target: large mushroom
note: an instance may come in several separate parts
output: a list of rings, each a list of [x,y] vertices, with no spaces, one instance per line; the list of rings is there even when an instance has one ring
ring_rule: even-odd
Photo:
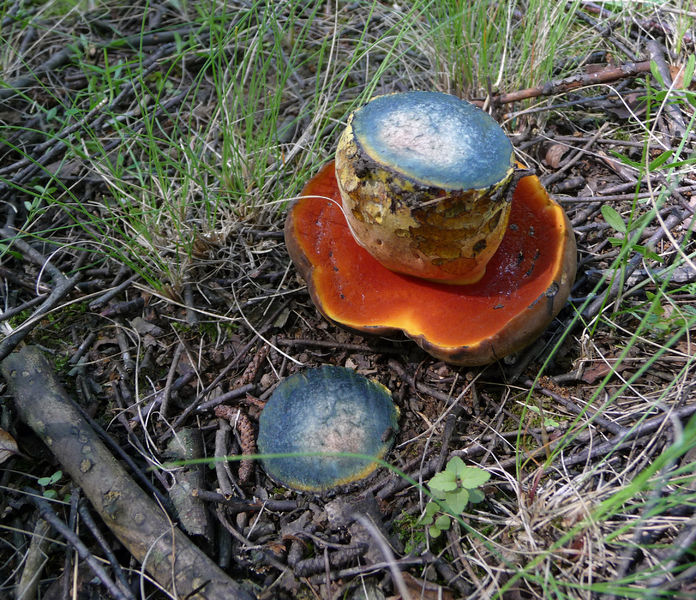
[[[506,223],[498,246],[469,284],[441,283],[429,273],[424,277],[403,274],[408,268],[385,267],[383,257],[374,258],[370,244],[356,242],[351,197],[360,185],[345,184],[335,163],[328,163],[304,188],[301,199],[290,209],[285,226],[285,240],[292,260],[307,283],[312,300],[325,318],[357,332],[390,335],[400,330],[433,356],[454,364],[471,366],[487,364],[521,349],[539,336],[565,304],[575,275],[576,249],[572,229],[562,208],[550,198],[536,176],[524,176],[518,182],[509,204],[501,191],[513,177],[507,152],[500,152],[496,163],[488,166],[487,161],[469,161],[461,149],[468,144],[475,154],[486,154],[481,147],[491,124],[474,111],[474,123],[457,134],[471,139],[456,146],[455,155],[459,170],[495,171],[488,181],[483,175],[461,176],[461,180],[482,181],[475,194],[461,194],[469,205],[472,195],[494,204],[503,204],[503,208],[492,215],[493,224]],[[431,135],[430,147],[439,147],[442,152],[429,154],[419,169],[417,162],[396,172],[395,158],[372,157],[367,169],[350,170],[371,189],[374,171],[395,172],[393,177],[379,175],[377,179],[403,182],[412,189],[430,188],[433,200],[422,200],[437,207],[438,198],[455,196],[453,189],[440,194],[432,184],[433,161],[449,165],[453,160],[448,143],[457,136],[441,125],[439,112],[431,110],[430,130],[420,123],[421,135]],[[395,122],[382,112],[381,119],[370,120],[374,136],[383,119],[391,136],[397,136],[400,128],[409,129],[405,115]],[[424,206],[404,203],[381,190],[371,196],[377,204],[383,200],[413,213]],[[368,238],[390,245],[389,227],[383,229],[376,220]],[[419,254],[420,237],[391,256],[394,260]],[[413,105],[412,94],[433,101],[433,94],[415,93],[387,96],[397,107],[400,96]],[[497,245],[495,227],[487,227],[485,222],[476,231],[490,231],[485,246]],[[451,97],[442,93],[446,104],[452,103]],[[401,231],[397,235],[408,241],[409,237]],[[510,214],[500,214],[508,205]],[[444,118],[448,128],[454,121]],[[355,114],[350,123],[361,120]],[[448,261],[435,259],[440,266]]]
[[[495,252],[505,232],[510,208],[508,189],[513,180],[514,166],[512,145],[498,124],[484,111],[453,96],[431,92],[412,92],[377,97],[349,117],[347,126],[339,140],[335,164],[337,180],[347,221],[357,242],[388,269],[422,278],[449,283],[473,283],[482,277],[487,262]]]

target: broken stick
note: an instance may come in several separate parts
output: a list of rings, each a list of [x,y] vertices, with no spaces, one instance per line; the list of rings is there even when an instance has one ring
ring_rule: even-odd
[[[108,527],[144,568],[172,597],[202,600],[252,599],[252,595],[232,580],[181,531],[175,526],[161,508],[133,481],[82,417],[59,382],[44,354],[37,347],[27,346],[3,360],[0,368],[14,397],[19,415],[41,438],[54,454],[76,484],[80,486]]]

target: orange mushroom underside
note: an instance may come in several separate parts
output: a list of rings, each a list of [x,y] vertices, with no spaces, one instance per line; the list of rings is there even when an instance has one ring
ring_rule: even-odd
[[[514,193],[508,228],[499,249],[488,263],[484,277],[472,285],[450,285],[433,283],[387,270],[354,240],[341,210],[341,199],[331,161],[305,187],[301,199],[291,208],[286,223],[285,236],[290,255],[307,284],[314,303],[325,317],[343,326],[365,333],[390,334],[400,330],[434,356],[461,365],[486,364],[524,347],[544,330],[566,301],[575,273],[575,244],[572,231],[562,208],[550,198],[535,175],[521,179]]]

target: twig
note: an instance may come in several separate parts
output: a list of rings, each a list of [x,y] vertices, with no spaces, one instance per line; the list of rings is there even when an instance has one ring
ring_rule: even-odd
[[[126,587],[124,591],[111,579],[100,564],[80,539],[76,536],[74,532],[61,521],[53,511],[47,501],[43,499],[39,493],[33,490],[28,490],[31,499],[37,507],[43,519],[47,522],[74,547],[81,559],[85,561],[95,575],[103,584],[111,596],[119,600],[136,600],[131,591]]]
[[[169,402],[171,395],[172,386],[180,359],[185,347],[183,341],[180,341],[175,350],[165,384],[165,386],[161,398],[160,412],[161,418],[166,418],[168,413]]]
[[[628,279],[631,274],[636,270],[643,259],[643,255],[637,252],[629,261],[624,270],[623,277],[616,277],[611,286],[604,294],[601,294],[594,300],[590,304],[583,313],[584,318],[592,318],[597,315],[604,306],[619,295],[622,287],[623,281]],[[676,211],[664,220],[665,226],[657,229],[643,244],[647,248],[651,249],[666,235],[666,231],[674,227],[683,221],[685,214],[681,212]]]
[[[82,521],[90,531],[106,556],[124,590],[129,590],[129,585],[122,568],[111,548],[109,543],[101,532],[92,516],[86,503],[81,500],[78,506],[78,511]]]
[[[115,329],[116,339],[121,355],[124,370],[130,374],[135,370],[135,361],[131,354],[131,346],[129,342],[126,338],[124,325],[117,320]]]
[[[692,518],[686,525],[682,532],[670,546],[669,550],[666,551],[660,561],[661,567],[664,574],[656,578],[649,581],[649,586],[653,588],[660,588],[667,579],[670,571],[675,568],[680,558],[686,553],[691,551],[696,540],[696,519]]]
[[[578,149],[576,153],[571,158],[564,162],[563,166],[552,173],[541,177],[541,184],[547,187],[562,177],[564,173],[582,157],[601,135],[608,125],[604,122],[600,127],[595,134],[585,144],[582,148]]]
[[[0,174],[12,172],[18,169],[23,169],[11,178],[8,183],[3,182],[4,187],[0,187],[0,193],[13,184],[19,183],[29,178],[41,168],[41,165],[45,165],[51,162],[66,150],[67,146],[66,141],[67,137],[82,127],[97,115],[101,115],[105,107],[105,99],[89,111],[78,121],[47,141],[37,145],[34,149],[34,153],[44,152],[36,161],[29,157],[26,157],[0,170]]]
[[[32,426],[87,497],[104,521],[119,540],[168,593],[174,593],[195,600],[249,599],[251,595],[220,569],[163,513],[162,508],[132,480],[76,409],[75,405],[60,384],[47,359],[36,347],[27,346],[4,360],[0,366],[21,419]]]
[[[87,336],[82,342],[74,354],[69,358],[68,364],[74,365],[77,364],[85,353],[91,346],[96,339],[97,335],[96,332],[92,331]]]
[[[96,299],[89,303],[89,310],[95,311],[103,306],[114,297],[123,291],[140,278],[140,277],[137,273],[118,285],[112,288]]]
[[[47,294],[42,294],[31,299],[25,302],[18,306],[11,308],[4,312],[0,314],[0,322],[9,319],[14,316],[42,302],[46,299]]]
[[[191,282],[186,282],[183,286],[183,297],[186,313],[186,321],[189,325],[193,326],[197,324],[199,320],[197,311],[194,307],[193,286]]]
[[[579,18],[587,23],[592,27],[603,37],[610,38],[614,45],[622,51],[628,57],[632,60],[637,60],[635,54],[621,41],[611,34],[614,27],[613,23],[603,27],[596,21],[588,15],[581,11],[576,11],[575,15]],[[599,13],[613,18],[613,13]]]
[[[627,430],[620,425],[603,417],[598,413],[588,407],[581,408],[573,402],[554,392],[538,385],[535,386],[532,380],[528,379],[524,381],[524,385],[536,390],[549,397],[561,404],[567,409],[577,415],[584,414],[588,416],[590,421],[595,423],[615,434],[620,436],[626,434]]]
[[[344,549],[329,553],[328,552],[326,557],[323,555],[318,557],[299,560],[294,568],[295,575],[299,577],[307,577],[314,574],[321,573],[325,570],[327,560],[329,568],[340,568],[352,562],[366,553],[367,549],[367,544]]]
[[[16,347],[33,329],[40,321],[39,317],[47,313],[58,305],[66,295],[70,293],[75,286],[83,278],[83,273],[78,269],[76,274],[68,278],[47,259],[27,243],[17,236],[17,232],[5,227],[0,227],[0,234],[3,238],[21,251],[23,255],[49,273],[54,283],[53,289],[45,300],[23,324],[0,343],[0,360],[6,358]],[[87,257],[87,253],[82,253],[78,264]]]
[[[13,272],[12,270],[0,265],[0,276],[15,284],[20,287],[39,295],[44,296],[50,292],[50,286],[40,282],[30,281]],[[14,210],[10,212],[14,215]],[[3,240],[1,241],[5,242],[8,240]]]
[[[180,28],[167,31],[140,33],[95,45],[98,50],[111,49],[129,47],[137,52],[141,47],[152,46],[160,46],[167,43],[174,42],[179,38],[196,33],[201,36],[206,35],[210,28],[204,27],[186,26]],[[36,83],[38,76],[54,71],[73,59],[75,55],[85,50],[85,46],[81,41],[77,41],[53,55],[44,63],[36,67],[31,75],[23,76],[4,83],[5,88],[0,90],[0,101],[18,94],[22,89],[30,87]]]
[[[174,508],[170,501],[153,483],[150,476],[146,475],[139,467],[127,452],[118,444],[112,438],[81,406],[76,404],[75,407],[88,424],[93,428],[99,437],[107,447],[111,449],[128,468],[132,475],[147,492],[166,510],[169,515],[175,514]],[[129,432],[128,435],[130,443],[143,455],[145,455],[145,451],[133,434]]]
[[[652,18],[636,19],[636,15],[632,15],[627,19],[625,18],[621,20],[630,27],[637,27],[645,30],[649,32],[656,32],[660,35],[666,37],[675,35],[674,28],[670,25],[668,21],[662,18]],[[582,5],[584,9],[595,14],[609,18],[616,19],[617,15],[598,4],[594,2],[584,1]],[[680,34],[682,37],[682,42],[689,45],[694,45],[694,39],[692,31],[686,30]],[[642,35],[642,32],[638,35]]]
[[[39,173],[44,166],[54,161],[65,152],[67,145],[66,141],[60,140],[39,158],[23,169],[20,173],[16,175],[8,182],[0,181],[0,196],[9,194],[13,188],[15,186]],[[189,90],[185,90],[177,95],[163,102],[153,115],[147,116],[152,119],[159,117],[181,102],[189,94]],[[123,140],[119,138],[110,143],[105,145],[102,150],[105,155],[123,144]],[[146,126],[146,122],[142,120],[131,128],[130,133],[133,136]],[[0,89],[0,92],[5,91]]]
[[[434,468],[435,471],[441,471],[449,453],[449,445],[458,419],[464,411],[464,407],[458,402],[452,409],[445,422],[445,425],[441,437],[441,446],[438,458]]]
[[[217,487],[224,496],[231,496],[233,492],[233,486],[236,486],[240,494],[243,494],[242,490],[237,485],[232,474],[228,460],[222,460],[229,454],[229,442],[231,426],[228,420],[220,418],[218,421],[218,427],[215,433],[214,453],[215,461],[214,465],[217,479]]]
[[[636,440],[652,434],[664,424],[670,417],[661,415],[646,420],[641,424],[634,427],[626,432],[598,445],[588,448],[570,456],[562,456],[555,460],[554,463],[567,467],[628,447],[634,444]],[[509,468],[515,466],[518,460],[529,460],[542,452],[546,452],[546,448],[538,448],[520,458],[516,457],[500,462],[500,467]],[[677,418],[682,419],[689,417],[696,412],[696,403],[672,411],[672,415]],[[550,443],[550,450],[554,450],[564,443],[564,437]],[[580,439],[579,435],[576,439]]]
[[[112,304],[100,312],[101,316],[110,318],[127,315],[141,311],[145,305],[145,299],[141,296],[136,296],[135,298]]]
[[[268,500],[264,501],[248,500],[227,496],[216,492],[200,489],[193,492],[203,500],[223,504],[227,513],[234,514],[241,512],[254,512],[260,510],[264,510],[280,512],[290,512],[298,509],[298,503],[294,500]]]
[[[65,279],[64,274],[44,256],[20,237],[21,232],[5,227],[0,227],[0,236],[2,236],[4,242],[19,249],[24,257],[47,272],[53,280],[58,280]]]
[[[253,393],[256,387],[255,384],[247,384],[223,394],[208,401],[198,404],[195,402],[189,405],[173,422],[171,429],[175,430],[189,415],[201,413],[227,401],[243,396],[247,393]]]
[[[399,377],[417,392],[425,393],[440,401],[450,404],[456,399],[452,394],[446,394],[427,385],[421,382],[413,381],[413,378],[409,377],[404,368],[399,362],[391,358],[388,362],[388,366],[397,373]]]
[[[367,531],[376,543],[389,567],[394,585],[404,600],[410,600],[411,596],[390,547],[379,530],[366,515],[356,514],[355,518]]]
[[[435,473],[435,468],[438,464],[440,459],[439,456],[431,459],[421,466],[422,462],[422,458],[418,457],[412,460],[404,469],[407,472],[417,466],[415,471],[410,474],[413,479],[417,480],[420,478],[426,479]],[[382,488],[375,494],[378,499],[383,500],[404,489],[410,487],[410,483],[404,479],[398,478],[384,480],[369,490],[372,491],[380,487]],[[465,448],[451,451],[448,458],[458,456],[464,459],[468,459],[480,456],[486,453],[487,448],[478,442],[475,441]]]
[[[31,541],[27,552],[24,558],[24,564],[22,570],[21,578],[15,590],[15,597],[18,599],[27,599],[37,597],[38,586],[44,566],[48,561],[48,556],[47,549],[51,541],[48,535],[51,528],[49,524],[44,519],[38,518],[34,526],[34,529],[31,535]]]
[[[283,347],[313,347],[331,350],[335,350],[338,348],[349,351],[371,353],[376,352],[382,354],[403,354],[403,350],[397,346],[396,347],[382,346],[371,346],[359,344],[340,343],[330,340],[297,339],[279,338],[277,344]]]
[[[552,137],[548,135],[540,135],[515,146],[523,150],[543,142],[555,142],[573,144],[586,142],[592,138],[588,136],[556,135]],[[595,144],[608,145],[612,145],[624,147],[629,147],[642,149],[646,148],[646,141],[639,141],[623,140],[611,138],[603,138],[601,137],[595,140]],[[647,147],[650,150],[664,150],[663,146],[655,144],[648,144]]]
[[[635,558],[642,543],[649,542],[645,537],[656,539],[661,534],[652,527],[646,530],[650,517],[654,512],[657,506],[662,502],[663,492],[677,459],[673,457],[661,468],[659,482],[650,492],[634,528],[632,544],[627,545],[620,558],[616,577],[621,580],[627,573]],[[663,408],[672,422],[672,428],[674,433],[672,443],[677,444],[683,441],[683,427],[678,418],[667,408]],[[667,572],[671,569],[668,560],[660,561],[662,572]],[[636,472],[644,467],[636,467]],[[651,460],[646,456],[645,462]],[[675,554],[679,554],[678,546]],[[609,600],[613,600],[614,596]]]
[[[331,573],[332,580],[352,578],[358,576],[370,573],[375,573],[394,565],[398,567],[419,566],[430,564],[433,560],[432,555],[427,554],[423,556],[414,557],[408,556],[400,559],[396,559],[393,563],[383,562],[375,563],[367,565],[343,569],[335,573]]]
[[[75,51],[75,47],[66,47],[52,56],[45,62],[38,66],[31,75],[19,77],[4,84],[6,87],[0,90],[0,101],[4,100],[13,96],[18,93],[20,89],[27,88],[36,82],[37,76],[57,69],[67,63],[73,56]]]
[[[636,76],[650,71],[650,60],[637,62],[629,62],[616,67],[608,67],[600,71],[575,75],[564,79],[552,81],[540,86],[500,95],[495,97],[495,102],[502,104],[516,102],[526,99],[563,93],[582,87],[594,85]]]
[[[247,353],[256,341],[257,335],[255,334],[243,347],[239,349],[236,355],[222,370],[211,383],[207,385],[197,397],[193,404],[182,413],[179,418],[175,421],[174,426],[180,423],[179,419],[183,420],[189,414],[195,409],[195,405],[199,404],[227,375],[242,359],[248,356]],[[276,318],[287,306],[289,302],[283,302],[266,320],[266,324],[258,330],[258,334],[262,335],[272,328]]]
[[[584,196],[570,197],[558,195],[554,197],[559,202],[564,204],[583,203],[591,203],[595,202],[600,203],[612,201],[630,201],[636,199],[646,199],[654,196],[654,192],[649,192],[633,193],[610,195]],[[696,191],[696,185],[688,185],[675,188],[671,192],[692,192]]]
[[[672,80],[669,68],[664,57],[664,47],[655,40],[648,40],[647,46],[651,59],[655,64],[666,88],[670,89],[672,85]],[[670,102],[666,102],[664,106],[666,112],[679,135],[683,138],[687,133],[686,125],[682,114],[677,104]],[[676,94],[674,90],[671,91]]]
[[[179,469],[172,473],[173,481],[168,490],[168,494],[176,509],[175,513],[183,528],[189,535],[194,536],[202,542],[206,549],[212,548],[211,529],[211,524],[208,512],[202,500],[193,494],[192,490],[201,488],[204,484],[205,474],[205,465],[195,462],[204,456],[202,431],[198,427],[190,428],[183,428],[177,430],[177,435],[170,438],[165,451],[165,458],[184,462]],[[186,463],[192,461],[191,465]]]

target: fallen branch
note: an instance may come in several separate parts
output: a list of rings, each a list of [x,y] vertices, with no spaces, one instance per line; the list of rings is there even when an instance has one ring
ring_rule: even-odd
[[[44,499],[37,494],[33,494],[32,500],[38,507],[41,517],[47,522],[75,549],[82,560],[84,560],[93,573],[102,583],[109,593],[110,596],[116,600],[127,600],[135,598],[127,587],[122,589],[111,579],[104,568],[100,563],[91,553],[87,547],[77,536],[74,531],[58,518],[51,508],[50,504]]]
[[[526,99],[563,93],[579,88],[602,83],[606,83],[638,75],[650,71],[650,61],[646,61],[630,62],[617,66],[611,66],[596,72],[574,75],[564,79],[551,81],[539,86],[496,96],[495,103],[504,104],[520,101]]]
[[[83,418],[59,382],[46,358],[37,347],[27,346],[2,361],[0,369],[13,395],[20,418],[30,425],[52,451],[76,484],[80,486],[103,520],[121,542],[161,586],[174,597],[203,600],[247,599],[252,597],[218,567],[175,526],[161,508],[136,485]]]

